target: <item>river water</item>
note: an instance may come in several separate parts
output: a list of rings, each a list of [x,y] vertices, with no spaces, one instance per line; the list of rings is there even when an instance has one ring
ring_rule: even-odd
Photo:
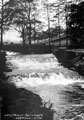
[[[10,70],[9,72],[5,72],[6,76],[8,76],[8,82],[9,84],[13,84],[16,88],[17,89],[24,89],[31,92],[34,96],[35,95],[39,96],[42,101],[42,103],[40,107],[42,108],[44,107],[49,110],[52,111],[53,114],[52,119],[55,120],[84,120],[84,78],[82,77],[77,73],[72,71],[67,68],[65,68],[59,63],[57,59],[53,54],[35,55],[23,55],[18,53],[10,52],[5,53],[7,54],[6,59],[7,57],[7,62],[6,64]],[[40,113],[40,118],[38,114],[38,118],[33,115],[33,119],[39,120],[44,118],[41,117],[43,114]],[[19,119],[32,119],[29,117],[30,118],[24,117],[26,118],[16,118]],[[33,107],[33,111],[35,109],[37,108]],[[45,120],[49,120],[47,117]],[[25,107],[23,104],[23,108]],[[28,116],[29,114],[28,112],[28,114],[26,113]],[[46,112],[47,116],[50,116],[47,114]],[[10,115],[5,115],[8,116]]]

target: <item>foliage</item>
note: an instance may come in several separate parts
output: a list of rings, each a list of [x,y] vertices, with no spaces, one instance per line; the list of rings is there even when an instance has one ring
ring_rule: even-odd
[[[70,7],[70,11],[68,15],[68,23],[67,21],[68,28],[70,39],[73,45],[74,44],[78,44],[79,45],[83,43],[84,35],[84,12],[83,14],[84,8],[84,2],[82,2],[78,4],[72,4],[68,7]]]

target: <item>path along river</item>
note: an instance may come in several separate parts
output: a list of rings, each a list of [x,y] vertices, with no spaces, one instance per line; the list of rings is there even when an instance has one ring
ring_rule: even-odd
[[[55,120],[84,120],[84,78],[80,76],[79,75],[79,74],[61,66],[57,59],[53,54],[35,55],[23,55],[18,53],[8,52],[6,57],[7,59],[7,65],[12,71],[4,73],[7,75],[5,76],[9,76],[8,81],[8,82],[13,84],[17,87],[16,88],[26,89],[27,91],[31,91],[34,95],[38,95],[42,100],[42,104],[41,107],[44,107],[48,109],[52,109],[50,110],[54,112],[53,113],[52,119]],[[42,114],[40,114],[40,118],[35,118],[35,115],[33,119],[40,120],[38,119],[42,119]],[[31,119],[29,118],[23,118],[26,119]],[[36,110],[34,107],[33,110],[35,109]],[[18,119],[20,119],[19,117]],[[21,115],[20,116],[21,118]]]

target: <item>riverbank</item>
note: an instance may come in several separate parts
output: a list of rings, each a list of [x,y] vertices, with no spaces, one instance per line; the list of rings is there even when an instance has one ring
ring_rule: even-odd
[[[54,50],[53,54],[57,57],[58,60],[63,66],[68,68],[79,73],[80,75],[84,76],[84,50],[82,49],[71,49],[73,50],[69,49],[56,49],[58,50]]]
[[[30,120],[34,119],[41,120],[52,120],[53,112],[51,109],[47,108],[44,106],[42,106],[42,100],[39,96],[35,94],[30,91],[23,88],[17,88],[12,84],[6,82],[8,81],[1,81],[0,79],[0,95],[1,95],[3,99],[2,101],[1,114],[1,118],[0,120],[19,120],[17,119],[25,120],[23,119]]]

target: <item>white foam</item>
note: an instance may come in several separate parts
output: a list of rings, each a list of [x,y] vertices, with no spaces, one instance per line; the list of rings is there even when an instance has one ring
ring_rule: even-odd
[[[74,78],[76,77],[71,78],[70,75],[71,74],[68,69],[66,69],[59,65],[58,61],[54,55],[53,54],[37,55],[39,54],[35,55],[17,55],[16,57],[16,53],[11,52],[7,52],[8,56],[11,56],[11,59],[8,58],[8,61],[14,66],[15,70],[16,71],[10,72],[12,73],[11,76],[14,75],[16,75],[16,77],[14,77],[10,80],[15,84],[16,84],[16,86],[22,87],[23,85],[23,87],[28,85],[29,86],[34,87],[42,85],[65,85],[72,84],[76,82],[81,82],[80,78]],[[21,77],[21,75],[25,75],[25,77]],[[65,74],[67,74],[68,77],[67,78]],[[19,75],[19,76],[17,75],[18,73]],[[57,73],[58,71],[58,75]],[[15,56],[12,56],[13,55]]]
[[[45,55],[23,55],[13,56],[10,58],[11,57],[7,57],[7,61],[9,61],[16,69],[17,67],[17,73],[19,73],[19,71],[23,71],[27,72],[32,71],[30,72],[41,71],[49,71],[50,69],[50,71],[57,68],[58,67],[59,67],[58,63],[59,65],[58,61],[53,54],[47,54]],[[11,52],[8,56],[13,55]],[[14,74],[14,71],[13,72]]]
[[[18,54],[16,52],[12,52],[6,51],[7,56],[10,56]]]
[[[51,73],[48,75],[43,75],[45,76],[41,75],[44,73],[38,73],[36,77],[35,77],[34,72],[32,76],[32,74],[29,75],[29,77],[20,77],[22,76],[18,77],[20,76],[14,77],[13,76],[12,81],[16,86],[25,88],[25,86],[28,87],[26,86],[37,87],[41,85],[53,85],[54,86],[61,85],[65,86],[71,84],[79,82],[84,82],[82,80],[74,78],[73,79],[68,77],[69,78],[64,77],[63,74],[59,73],[61,74]],[[32,77],[33,75],[34,77]]]

